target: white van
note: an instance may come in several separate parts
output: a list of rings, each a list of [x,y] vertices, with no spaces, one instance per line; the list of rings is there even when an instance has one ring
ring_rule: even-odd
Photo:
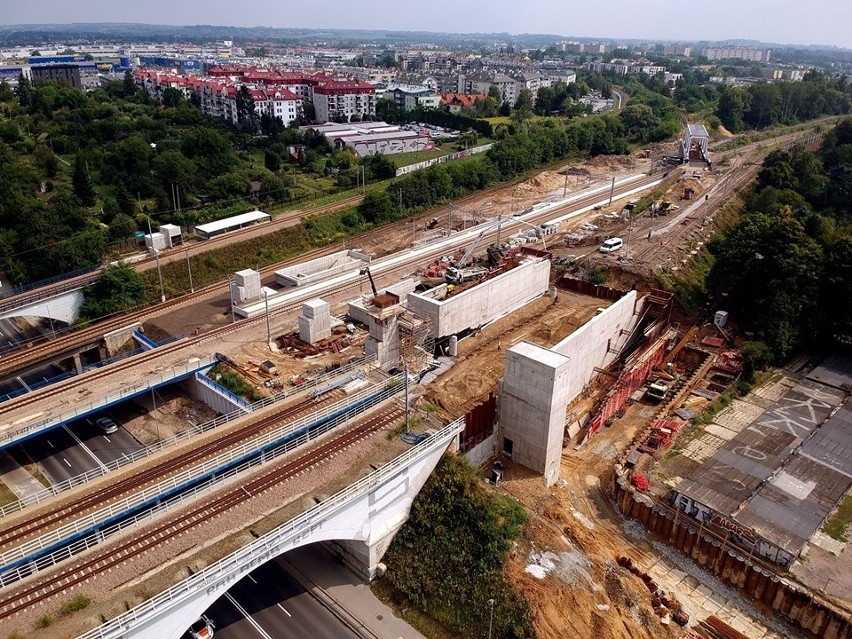
[[[603,253],[610,253],[618,250],[623,247],[623,242],[621,238],[617,237],[612,238],[608,239],[600,246],[599,251]]]

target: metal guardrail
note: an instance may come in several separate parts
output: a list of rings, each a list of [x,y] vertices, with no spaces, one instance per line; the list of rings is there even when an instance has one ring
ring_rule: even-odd
[[[48,487],[19,500],[0,507],[0,518],[8,515],[99,478],[113,471],[157,453],[165,449],[206,433],[229,422],[247,416],[243,410],[236,410],[204,423],[196,425],[191,429],[164,440],[156,442],[121,458],[104,463],[91,470]],[[351,371],[371,364],[376,357],[372,355],[348,364],[294,388],[285,390],[251,404],[253,412],[289,398],[298,393],[322,384],[338,375],[345,375]]]
[[[402,392],[403,384],[386,382],[372,387],[253,440],[95,512],[83,516],[45,535],[29,541],[0,555],[0,587],[8,585],[66,559],[105,540],[121,531],[177,506],[256,466],[262,465],[361,415],[367,410]],[[403,377],[397,375],[396,382],[401,382]]]
[[[252,412],[251,404],[242,398],[207,376],[206,374],[200,372],[195,374],[195,379],[207,386],[214,391],[222,395],[233,403],[242,408],[247,413]]]
[[[165,607],[189,598],[201,589],[215,588],[224,581],[228,581],[236,574],[242,574],[245,566],[267,560],[278,555],[282,545],[305,529],[338,511],[365,494],[375,486],[407,466],[420,460],[441,447],[446,447],[464,428],[464,418],[459,418],[383,466],[275,529],[205,569],[193,575],[128,611],[81,635],[76,639],[120,639],[138,623],[156,617],[158,611]]]
[[[16,287],[0,295],[0,300],[9,300],[6,302],[0,302],[0,313],[10,308],[15,308],[14,300],[9,299],[28,291],[48,286],[55,283],[74,278],[87,273],[92,273],[100,269],[103,266],[99,263],[73,271],[49,278],[41,280],[28,284]],[[17,304],[17,306],[21,306],[44,297],[60,293],[71,288],[78,288],[84,285],[78,282],[72,283],[68,282],[68,287],[61,287],[52,290],[44,295]]]
[[[215,357],[209,356],[205,358],[188,362],[156,376],[150,377],[131,386],[123,388],[117,392],[104,396],[98,400],[76,407],[71,411],[52,417],[44,419],[19,429],[0,435],[0,443],[13,441],[24,435],[37,433],[48,427],[73,420],[92,411],[137,395],[154,387],[172,381],[176,378],[213,365],[216,361]]]

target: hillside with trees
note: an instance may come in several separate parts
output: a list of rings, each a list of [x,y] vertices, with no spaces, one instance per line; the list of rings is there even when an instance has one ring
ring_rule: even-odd
[[[709,297],[718,307],[728,309],[745,330],[753,332],[757,349],[766,361],[781,361],[801,346],[830,345],[852,337],[852,165],[852,118],[846,118],[826,134],[820,150],[812,153],[800,148],[789,151],[774,151],[767,156],[752,192],[745,203],[744,212],[728,233],[710,243],[710,252],[715,258],[706,283]]]

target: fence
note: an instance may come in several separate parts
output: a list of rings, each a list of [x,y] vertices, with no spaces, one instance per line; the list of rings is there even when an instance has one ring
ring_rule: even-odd
[[[428,437],[416,446],[382,466],[378,469],[242,548],[235,551],[221,560],[102,625],[78,637],[78,639],[117,639],[125,635],[129,628],[154,616],[172,604],[188,598],[203,589],[213,588],[241,572],[243,567],[252,563],[258,564],[277,555],[284,543],[315,523],[323,520],[360,498],[378,485],[399,473],[404,468],[420,461],[438,449],[447,445],[465,427],[461,418]]]
[[[363,391],[243,444],[197,466],[95,512],[82,516],[63,526],[0,555],[0,586],[4,586],[44,569],[102,542],[108,537],[179,505],[250,469],[268,462],[318,437],[403,391],[402,376],[398,376]]]
[[[247,416],[244,410],[236,410],[227,414],[221,415],[210,421],[194,426],[189,430],[145,447],[110,462],[104,462],[91,470],[48,487],[24,498],[0,507],[0,518],[21,510],[31,505],[39,503],[54,496],[99,478],[108,473],[157,453],[165,449],[191,439],[236,419]],[[251,404],[251,410],[254,411],[284,400],[297,393],[323,383],[334,376],[347,373],[355,369],[371,364],[375,357],[371,355],[313,379],[298,387],[280,392]]]
[[[423,169],[433,165],[440,164],[466,157],[487,151],[492,148],[493,144],[486,144],[443,156],[397,168],[396,173],[397,177]]]

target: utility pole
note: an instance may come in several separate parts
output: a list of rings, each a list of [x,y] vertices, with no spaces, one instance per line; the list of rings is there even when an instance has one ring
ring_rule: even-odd
[[[192,275],[190,259],[188,251],[188,247],[185,247],[185,253],[188,271],[189,282],[191,291],[191,293],[194,293],[194,289]]]
[[[492,598],[488,600],[488,604],[490,608],[489,622],[488,639],[491,639],[492,637],[493,617],[495,600]]]
[[[500,242],[500,235],[502,220],[502,214],[499,214],[498,217],[497,233],[496,237],[495,246],[499,251],[501,245]]]
[[[566,166],[565,171],[565,178],[563,190],[563,199],[567,198],[568,178],[568,169]]]
[[[611,206],[614,192],[615,178],[613,175],[611,183],[611,187],[608,206]]]

